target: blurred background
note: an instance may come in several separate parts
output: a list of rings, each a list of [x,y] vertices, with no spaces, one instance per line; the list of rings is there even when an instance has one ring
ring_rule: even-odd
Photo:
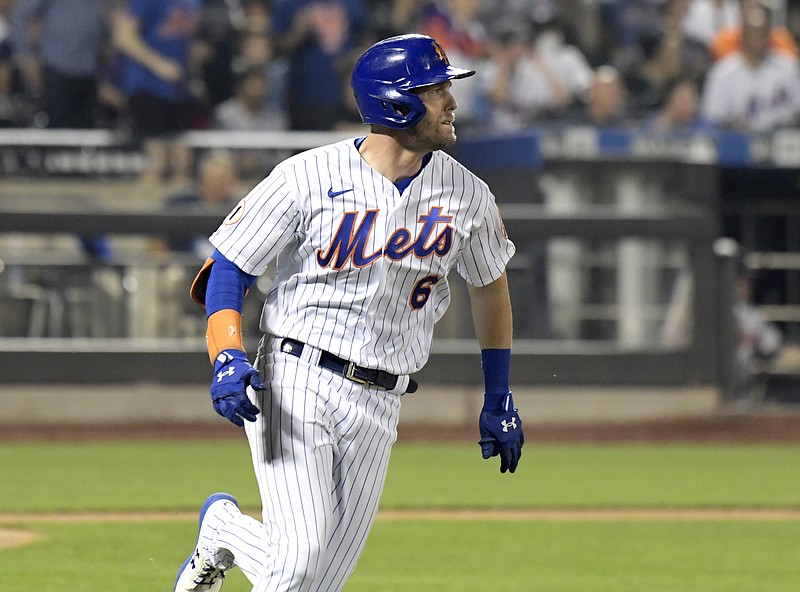
[[[215,422],[206,394],[210,372],[204,342],[205,315],[187,296],[191,280],[212,249],[207,239],[230,209],[281,160],[298,151],[364,133],[349,87],[351,67],[364,48],[389,35],[420,31],[438,39],[453,64],[479,72],[456,84],[459,141],[451,152],[490,185],[518,251],[508,268],[516,323],[512,385],[526,421],[546,423],[649,420],[797,412],[800,402],[800,67],[798,63],[800,3],[781,0],[12,0],[0,2],[0,426]],[[482,380],[465,287],[455,273],[453,304],[438,326],[432,359],[419,376],[421,392],[408,399],[401,425],[473,426],[480,406]],[[259,310],[271,284],[267,273],[252,289],[245,308],[245,342],[252,353],[257,341]]]

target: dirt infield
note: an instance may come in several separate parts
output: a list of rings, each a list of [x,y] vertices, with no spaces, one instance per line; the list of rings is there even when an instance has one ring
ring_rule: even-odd
[[[578,521],[597,522],[650,522],[673,521],[691,522],[698,521],[743,521],[784,522],[788,520],[800,520],[800,508],[608,508],[542,509],[469,509],[465,510],[427,509],[381,510],[376,520],[385,522],[415,520],[454,521],[521,521],[574,522]],[[0,525],[133,523],[191,521],[197,520],[197,512],[83,512],[63,514],[0,514]],[[46,538],[39,533],[26,530],[0,527],[0,552],[33,544]],[[257,518],[260,512],[249,509],[248,514]]]
[[[669,507],[660,508],[632,507],[622,508],[469,508],[463,509],[441,508],[419,508],[381,509],[376,517],[378,521],[601,521],[789,521],[800,520],[800,508],[691,507],[687,508]],[[0,525],[6,526],[40,524],[150,523],[185,521],[195,521],[198,514],[194,511],[156,511],[96,512],[40,513],[0,513]],[[8,533],[21,533],[26,531],[0,529],[0,540]],[[258,519],[261,513],[255,509],[245,509],[244,512]]]
[[[675,521],[687,522],[704,521],[750,521],[773,522],[800,521],[800,508],[742,508],[730,507],[720,508],[709,507],[705,508],[572,508],[554,509],[550,508],[472,509],[427,508],[389,509],[379,511],[377,520],[390,522],[407,521],[494,521],[533,522],[538,521],[555,522],[652,522]],[[37,524],[98,524],[151,523],[183,521],[195,521],[198,515],[195,511],[134,511],[128,512],[12,513],[0,514],[0,551],[31,545],[46,538],[42,534],[18,528],[11,529],[6,526],[22,527]],[[246,513],[258,519],[260,512],[255,509],[244,509]]]
[[[7,549],[20,547],[34,543],[44,538],[41,534],[22,530],[15,530],[0,528],[0,551]]]
[[[529,421],[525,428],[526,442],[630,443],[642,442],[733,443],[800,443],[800,408],[793,408],[745,413],[720,413],[712,416],[657,420],[620,422],[539,424]],[[213,423],[193,424],[174,423],[66,425],[40,424],[24,424],[0,425],[0,441],[62,441],[147,440],[181,440],[219,438],[242,438],[241,430],[223,421]],[[399,442],[433,441],[472,442],[477,439],[476,426],[406,425],[400,425]]]
[[[800,508],[587,508],[565,509],[534,508],[526,509],[452,509],[441,508],[420,509],[403,509],[381,510],[377,517],[377,521],[525,521],[594,522],[645,521],[754,521],[779,522],[800,520]],[[17,513],[0,514],[0,525],[65,524],[152,523],[157,522],[192,521],[197,520],[197,512],[149,511],[142,512]],[[29,545],[44,539],[42,534],[25,530],[0,527],[0,551]],[[260,512],[252,509],[245,512],[257,518]]]

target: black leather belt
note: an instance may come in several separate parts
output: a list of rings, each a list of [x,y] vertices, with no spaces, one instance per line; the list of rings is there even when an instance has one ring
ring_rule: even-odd
[[[326,351],[321,351],[319,362],[319,366],[331,371],[352,381],[360,384],[375,385],[388,390],[394,389],[397,384],[398,376],[381,370],[370,369],[362,367]],[[305,346],[302,342],[289,338],[284,338],[281,343],[281,351],[300,357]],[[411,378],[406,393],[414,393],[417,389],[417,383]]]

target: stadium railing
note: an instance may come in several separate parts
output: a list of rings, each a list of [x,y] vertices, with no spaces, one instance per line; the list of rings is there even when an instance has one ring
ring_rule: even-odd
[[[684,138],[654,138],[625,132],[566,128],[508,136],[461,139],[454,154],[488,181],[498,199],[507,229],[519,248],[510,270],[516,325],[514,382],[529,384],[719,385],[724,391],[730,378],[730,258],[715,254],[713,246],[720,233],[717,172],[719,166],[797,166],[800,156],[796,134],[781,133],[769,138],[749,138],[731,134]],[[147,367],[150,381],[195,380],[207,372],[207,362],[197,324],[185,335],[136,334],[130,327],[138,322],[127,312],[125,328],[67,336],[0,336],[0,365],[4,370],[1,381],[99,383],[131,380],[133,368]],[[6,177],[56,180],[69,175],[110,178],[135,175],[145,161],[126,139],[107,132],[1,130],[0,154]],[[5,200],[0,208],[0,233],[29,235],[66,233],[149,236],[187,236],[216,228],[219,214],[178,215],[153,210],[91,206],[40,209],[36,203]],[[471,334],[462,288],[456,278],[452,309],[442,322],[430,364],[421,373],[440,382],[468,384],[480,380],[477,346]],[[287,134],[192,132],[181,139],[197,150],[215,149],[297,151],[354,134],[297,133]],[[159,274],[180,269],[179,286],[198,263],[186,260],[154,261],[143,258],[106,264],[103,270],[115,272],[121,286],[136,280],[139,292],[151,290],[150,300],[158,299]],[[662,331],[672,309],[688,306],[692,323],[680,340],[664,340]],[[38,263],[1,252],[3,285],[12,269]],[[680,284],[689,284],[689,300],[679,301]],[[97,267],[85,259],[75,267]],[[46,377],[34,369],[49,367]]]

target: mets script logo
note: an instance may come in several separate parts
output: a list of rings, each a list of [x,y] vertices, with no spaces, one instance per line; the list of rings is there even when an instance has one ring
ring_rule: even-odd
[[[434,40],[432,43],[438,57],[442,61],[448,66],[450,65],[449,59],[448,59],[444,50],[438,42]]]
[[[418,221],[421,226],[412,241],[412,232],[405,228],[397,229],[389,238],[384,247],[370,254],[364,252],[379,210],[368,210],[356,228],[356,222],[359,212],[346,212],[329,247],[325,250],[319,249],[316,255],[318,264],[323,268],[332,265],[333,269],[339,270],[352,260],[352,265],[363,268],[383,256],[396,261],[411,255],[421,259],[434,255],[442,257],[451,251],[453,239],[453,228],[449,224],[453,216],[442,215],[442,207],[431,207],[427,214],[419,216]],[[438,225],[445,225],[438,234],[434,234]]]

